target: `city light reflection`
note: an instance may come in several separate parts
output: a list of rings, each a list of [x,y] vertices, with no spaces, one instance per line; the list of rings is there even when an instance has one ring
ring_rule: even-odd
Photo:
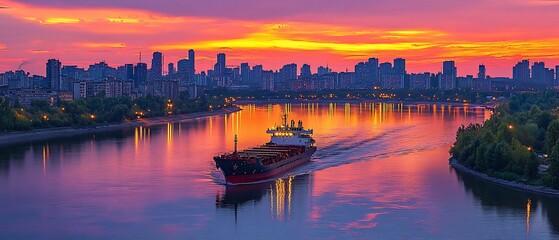
[[[43,146],[42,151],[42,158],[43,170],[43,174],[46,174],[47,161],[50,155],[50,149],[48,144],[47,144]]]
[[[526,205],[526,235],[528,238],[530,231],[530,222],[531,206],[531,199],[528,199]]]

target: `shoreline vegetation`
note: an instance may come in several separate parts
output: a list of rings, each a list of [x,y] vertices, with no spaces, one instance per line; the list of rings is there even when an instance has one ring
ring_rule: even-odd
[[[118,123],[112,123],[101,125],[81,127],[61,127],[47,128],[32,130],[5,133],[0,135],[0,147],[14,145],[23,143],[61,138],[104,132],[119,130],[141,126],[146,127],[170,123],[183,122],[193,120],[200,118],[233,113],[242,110],[242,109],[236,106],[229,107],[216,110],[211,110],[200,112],[171,115],[166,116],[131,120]]]
[[[468,175],[476,177],[483,180],[507,187],[523,191],[537,193],[555,197],[559,197],[559,191],[548,187],[535,185],[530,185],[518,182],[513,181],[509,181],[502,179],[494,177],[488,176],[488,175],[471,169],[461,164],[454,158],[450,158],[449,163],[455,170]]]
[[[105,131],[110,131],[122,128],[158,124],[168,122],[176,122],[215,114],[228,113],[239,109],[233,108],[231,99],[205,96],[191,99],[187,92],[182,92],[174,99],[150,95],[133,99],[126,96],[107,98],[103,92],[95,96],[66,101],[60,99],[56,101],[32,100],[28,106],[22,106],[18,101],[11,103],[7,97],[0,97],[0,146],[9,145],[25,142],[72,136]]]
[[[159,117],[163,116],[215,110],[233,105],[229,99],[201,97],[190,99],[187,92],[181,92],[177,98],[171,99],[150,95],[133,99],[126,96],[106,98],[104,92],[92,97],[65,101],[60,99],[56,101],[32,100],[28,106],[22,106],[18,101],[12,102],[6,97],[0,97],[0,134],[10,132],[59,127],[82,127],[104,125],[140,119]]]
[[[513,97],[509,101],[498,106],[490,118],[481,124],[472,124],[460,127],[456,134],[456,140],[449,151],[451,155],[450,165],[459,170],[495,183],[522,190],[559,196],[559,154],[559,94],[550,91],[534,94],[520,94]]]

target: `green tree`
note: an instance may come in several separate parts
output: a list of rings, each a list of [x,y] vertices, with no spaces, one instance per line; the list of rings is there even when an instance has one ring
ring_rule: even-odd
[[[0,97],[0,130],[5,131],[12,130],[14,127],[15,118],[15,114],[13,110],[10,107],[9,103],[9,99],[5,97]]]
[[[550,152],[559,138],[559,120],[553,120],[549,125],[546,132],[545,139],[545,150],[546,152]]]

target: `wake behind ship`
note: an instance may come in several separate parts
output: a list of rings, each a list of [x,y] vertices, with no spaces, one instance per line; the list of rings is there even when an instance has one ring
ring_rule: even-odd
[[[235,151],[231,153],[221,155],[214,157],[216,167],[222,171],[227,184],[239,184],[259,182],[273,178],[282,174],[309,161],[311,157],[316,151],[315,141],[312,137],[313,129],[305,129],[301,120],[295,127],[295,121],[291,119],[291,124],[287,126],[287,115],[283,115],[282,120],[283,124],[267,130],[266,132],[271,135],[271,141],[263,145],[241,151],[237,151],[237,138],[235,135]]]

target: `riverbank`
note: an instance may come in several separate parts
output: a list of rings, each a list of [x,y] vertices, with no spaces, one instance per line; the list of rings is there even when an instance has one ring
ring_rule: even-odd
[[[209,111],[185,114],[173,115],[160,117],[140,119],[118,123],[78,128],[80,127],[71,127],[53,128],[16,132],[12,132],[0,134],[0,147],[2,147],[29,142],[47,140],[81,135],[95,133],[117,130],[142,126],[146,127],[168,123],[182,122],[199,118],[232,113],[242,110],[241,108],[235,106],[229,108]]]
[[[473,103],[449,102],[440,102],[418,101],[407,100],[403,101],[396,100],[376,99],[317,99],[313,100],[303,99],[274,99],[266,100],[254,99],[252,100],[237,100],[235,103],[239,105],[258,104],[276,104],[299,103],[362,103],[386,103],[395,104],[402,103],[405,105],[427,105],[434,104],[439,105],[462,106],[466,104],[473,107],[485,107],[485,104]]]
[[[537,186],[531,185],[510,181],[504,180],[489,176],[488,175],[471,169],[461,164],[454,158],[450,158],[449,163],[454,169],[458,171],[481,179],[490,182],[503,186],[523,191],[546,195],[555,197],[559,197],[559,190],[549,188],[542,186]]]

